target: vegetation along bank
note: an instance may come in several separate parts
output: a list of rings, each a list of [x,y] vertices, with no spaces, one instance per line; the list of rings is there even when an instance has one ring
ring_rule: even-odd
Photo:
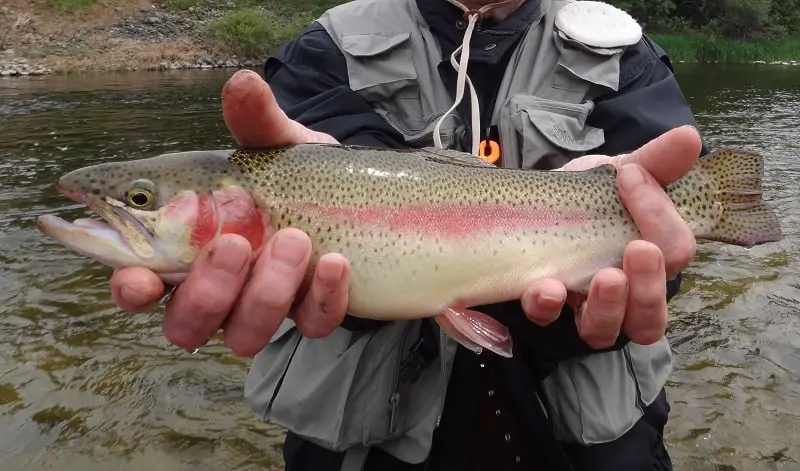
[[[156,70],[228,67],[259,67],[269,53],[324,11],[343,0],[4,0],[0,9],[0,77],[95,71]],[[787,66],[800,64],[800,0],[608,0],[628,11],[642,23],[646,31],[668,51],[675,62],[761,63]]]

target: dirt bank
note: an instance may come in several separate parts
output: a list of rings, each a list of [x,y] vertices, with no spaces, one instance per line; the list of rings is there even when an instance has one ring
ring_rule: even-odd
[[[0,9],[0,76],[4,77],[78,72],[230,67],[256,67],[263,63],[263,56],[239,57],[229,48],[209,37],[207,25],[238,7],[233,2],[217,3],[200,3],[198,7],[174,8],[174,0],[151,1],[141,0],[74,0],[70,1],[36,0],[4,0]]]

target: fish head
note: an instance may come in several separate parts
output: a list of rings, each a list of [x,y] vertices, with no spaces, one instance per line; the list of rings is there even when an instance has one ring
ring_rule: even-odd
[[[203,246],[222,233],[236,233],[246,237],[257,254],[266,236],[267,225],[250,192],[243,183],[243,176],[227,158],[231,151],[196,151],[166,154],[144,159],[106,163],[85,167],[65,174],[55,183],[58,191],[73,200],[84,205],[103,219],[80,219],[70,222],[53,215],[42,215],[36,223],[43,233],[71,250],[115,268],[138,266],[150,269],[169,284],[178,284],[186,277],[190,266]]]

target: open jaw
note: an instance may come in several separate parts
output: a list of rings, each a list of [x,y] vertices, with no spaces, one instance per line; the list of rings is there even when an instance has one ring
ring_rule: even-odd
[[[67,196],[85,206],[104,219],[78,219],[71,223],[54,215],[43,215],[38,218],[37,224],[41,232],[60,243],[69,249],[115,268],[130,266],[150,266],[156,253],[151,234],[143,224],[124,210],[119,203],[111,199],[107,201],[99,197],[67,191],[61,191]]]

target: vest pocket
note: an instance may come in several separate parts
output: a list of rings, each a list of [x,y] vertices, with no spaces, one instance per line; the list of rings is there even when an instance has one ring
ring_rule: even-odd
[[[646,407],[653,403],[664,386],[672,369],[671,353],[667,339],[663,338],[653,345],[639,345],[631,342],[622,350],[593,354],[559,363],[553,373],[542,382],[554,434],[559,440],[586,445],[605,443],[615,440],[631,429],[642,416]]]
[[[504,166],[517,168],[530,169],[535,167],[546,169],[558,168],[574,158],[581,156],[604,144],[604,133],[601,129],[585,125],[586,120],[595,106],[590,100],[580,104],[568,103],[519,93],[510,99],[500,118],[501,138],[512,145],[504,144],[507,149],[519,149],[517,155],[504,155]]]
[[[617,351],[590,355],[560,363],[555,370],[543,383],[551,424],[555,437],[564,442],[591,445],[612,441],[628,431],[644,413],[640,405],[635,380],[626,360],[626,351]],[[610,385],[614,388],[601,390],[600,387]]]
[[[410,33],[387,33],[353,34],[344,36],[341,41],[341,47],[346,60],[350,87],[370,102],[383,102],[388,97],[400,94],[412,98],[418,98],[417,74],[412,59],[412,46],[410,40]]]
[[[414,425],[412,418],[419,416],[419,405],[410,400],[407,394],[411,388],[434,388],[435,384],[423,384],[425,379],[412,384],[403,380],[400,373],[412,346],[418,340],[421,321],[396,321],[366,332],[353,332],[339,328],[326,338],[305,339],[291,320],[285,320],[266,348],[256,356],[247,377],[244,394],[246,402],[263,420],[290,429],[293,433],[328,449],[340,451],[359,445],[370,445],[401,436]]]

